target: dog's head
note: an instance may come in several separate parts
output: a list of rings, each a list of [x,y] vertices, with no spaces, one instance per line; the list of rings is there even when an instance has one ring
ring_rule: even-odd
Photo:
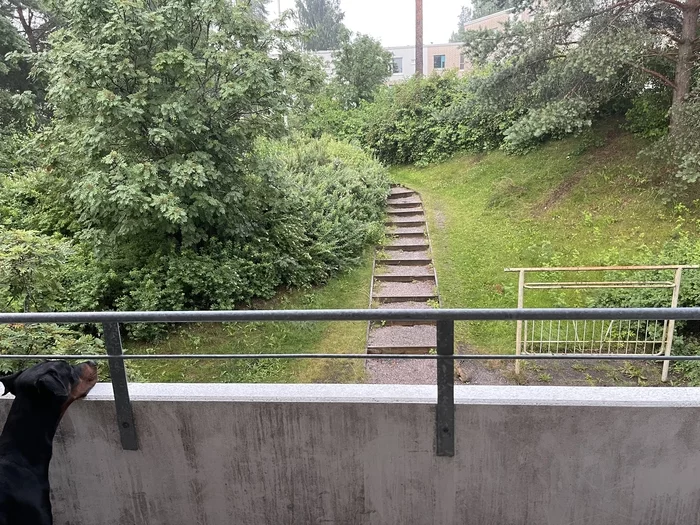
[[[49,402],[54,402],[62,406],[64,412],[72,402],[87,395],[97,381],[98,376],[96,363],[89,361],[74,366],[64,361],[47,361],[28,369],[0,379],[4,387],[4,394],[11,393],[17,397],[26,397]]]

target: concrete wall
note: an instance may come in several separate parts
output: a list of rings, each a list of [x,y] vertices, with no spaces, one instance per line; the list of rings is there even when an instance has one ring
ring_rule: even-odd
[[[109,385],[98,385],[87,400],[72,405],[59,430],[51,472],[56,525],[194,525],[372,524],[579,525],[677,525],[698,523],[700,512],[700,394],[697,389],[660,388],[456,387],[456,457],[443,459],[434,455],[434,413],[435,387],[303,385],[131,385],[141,450],[129,453],[120,449]],[[0,400],[0,421],[4,420],[11,401]]]

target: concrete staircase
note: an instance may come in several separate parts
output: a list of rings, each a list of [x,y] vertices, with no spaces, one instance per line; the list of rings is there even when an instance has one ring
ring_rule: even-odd
[[[432,264],[429,235],[421,198],[415,191],[399,186],[393,186],[387,202],[387,241],[377,248],[374,265],[370,307],[391,309],[412,308],[432,308],[439,305],[439,298],[436,273]],[[436,328],[433,322],[401,322],[385,321],[370,323],[368,328],[367,353],[387,353],[426,354],[436,347]]]

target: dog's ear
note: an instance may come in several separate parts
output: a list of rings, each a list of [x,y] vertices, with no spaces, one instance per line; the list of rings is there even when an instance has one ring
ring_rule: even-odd
[[[61,374],[60,376],[52,374],[43,374],[36,382],[36,387],[41,394],[47,394],[53,397],[68,397],[70,393],[70,383],[68,378],[64,378]]]
[[[0,381],[4,388],[3,396],[9,393],[16,394],[15,388],[15,384],[16,380],[22,372],[16,372],[14,374],[2,377],[0,377]]]

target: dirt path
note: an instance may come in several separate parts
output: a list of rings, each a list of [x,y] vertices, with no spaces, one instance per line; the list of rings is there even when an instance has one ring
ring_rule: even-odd
[[[399,309],[404,308],[433,308],[439,304],[436,274],[433,266],[428,231],[422,201],[417,193],[407,188],[395,186],[388,200],[387,241],[377,249],[372,280],[371,308]],[[436,347],[436,327],[434,323],[373,322],[368,325],[367,353],[404,354],[428,354]],[[367,360],[367,382],[386,384],[436,384],[436,366],[433,360],[375,360]]]

